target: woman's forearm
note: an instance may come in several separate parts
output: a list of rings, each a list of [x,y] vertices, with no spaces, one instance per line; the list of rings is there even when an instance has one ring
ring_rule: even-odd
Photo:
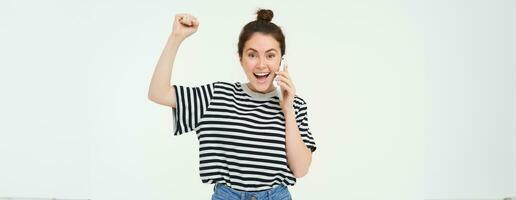
[[[178,50],[181,43],[182,43],[183,39],[172,34],[171,34],[168,39],[166,44],[160,56],[157,64],[155,68],[149,88],[148,94],[149,98],[157,97],[161,94],[163,94],[170,89],[171,85],[171,80],[173,64]]]
[[[295,113],[293,108],[284,112],[286,126],[285,124],[285,131],[287,162],[289,167],[297,179],[303,176],[307,173],[311,163],[312,155],[310,150],[303,141],[298,127],[296,122],[296,118]]]

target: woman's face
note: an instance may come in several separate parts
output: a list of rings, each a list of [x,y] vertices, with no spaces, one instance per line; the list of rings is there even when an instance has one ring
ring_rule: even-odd
[[[245,42],[241,60],[240,61],[246,75],[249,81],[249,87],[256,92],[267,93],[272,91],[275,89],[273,83],[275,75],[274,72],[278,71],[281,58],[281,54],[279,42],[275,40],[272,36],[257,32],[252,35],[249,40]]]

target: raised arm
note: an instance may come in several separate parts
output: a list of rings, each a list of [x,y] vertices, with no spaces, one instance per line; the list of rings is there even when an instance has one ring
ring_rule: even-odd
[[[156,103],[176,108],[176,100],[175,91],[171,84],[172,69],[176,54],[182,41],[197,31],[199,24],[198,20],[194,16],[184,13],[175,15],[172,33],[170,34],[156,66],[150,84],[148,94],[148,99]]]

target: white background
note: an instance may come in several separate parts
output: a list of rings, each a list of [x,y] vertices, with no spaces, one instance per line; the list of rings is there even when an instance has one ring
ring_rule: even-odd
[[[309,174],[290,189],[294,199],[319,199],[323,196],[333,199],[396,199],[499,198],[516,195],[516,167],[515,26],[514,1],[358,1],[340,2],[214,1],[191,1],[180,3],[176,1],[16,1],[0,1],[0,88],[2,92],[0,119],[0,197],[44,197],[106,199],[209,199],[213,185],[202,184],[198,174],[198,144],[194,132],[179,136],[172,136],[172,109],[150,102],[147,98],[148,86],[156,63],[172,27],[172,20],[175,13],[189,12],[201,21],[200,30],[181,45],[173,70],[173,83],[194,86],[216,81],[247,81],[237,58],[237,41],[240,30],[248,22],[255,19],[256,8],[268,8],[274,10],[273,22],[281,26],[286,35],[289,69],[299,95],[308,102],[309,124],[318,145]]]

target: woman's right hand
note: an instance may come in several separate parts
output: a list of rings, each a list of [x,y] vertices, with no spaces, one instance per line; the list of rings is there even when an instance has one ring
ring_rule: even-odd
[[[179,38],[179,39],[183,40],[191,35],[196,32],[199,26],[199,22],[198,21],[194,16],[187,13],[181,13],[175,15],[175,19],[174,19],[172,35]]]

